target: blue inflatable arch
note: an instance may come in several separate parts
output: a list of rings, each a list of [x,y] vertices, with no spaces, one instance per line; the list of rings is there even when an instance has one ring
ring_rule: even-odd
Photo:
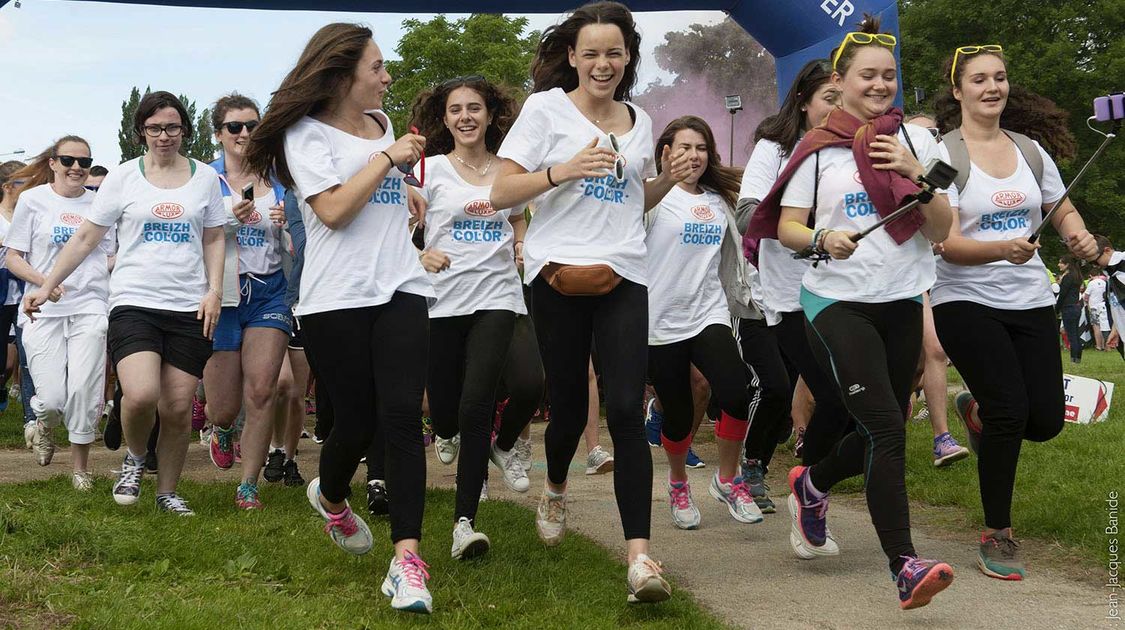
[[[866,12],[880,17],[885,30],[898,34],[897,1],[891,0],[626,0],[625,4],[635,11],[717,10],[725,12],[771,53],[776,58],[779,99],[783,97],[795,74],[808,60],[827,56],[829,52]],[[463,0],[459,2],[434,0],[99,0],[110,2],[243,9],[341,11],[346,12],[461,13],[483,12],[498,13],[563,13],[581,4],[584,0]],[[10,0],[0,0],[1,7]]]

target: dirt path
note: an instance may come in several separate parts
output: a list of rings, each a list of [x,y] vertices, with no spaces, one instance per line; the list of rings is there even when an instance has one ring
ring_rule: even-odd
[[[1021,630],[1108,627],[1106,591],[1033,565],[1029,581],[1008,583],[986,578],[975,569],[973,532],[957,543],[948,533],[914,529],[915,546],[925,556],[950,562],[956,573],[955,583],[928,607],[907,613],[898,610],[896,592],[869,518],[860,501],[834,502],[829,521],[843,551],[839,557],[805,561],[796,558],[788,545],[789,519],[783,496],[776,498],[780,511],[756,526],[739,524],[730,519],[724,507],[705,493],[715,461],[714,445],[703,444],[699,450],[709,467],[689,472],[703,517],[700,531],[678,531],[671,526],[662,481],[667,475],[662,453],[653,450],[655,465],[653,500],[653,552],[681,587],[689,590],[706,607],[736,627],[760,629],[836,628],[1017,628]],[[612,491],[612,475],[584,476],[584,460],[572,463],[569,524],[620,556],[625,549]],[[46,478],[69,471],[69,454],[63,450],[49,468],[37,467],[29,451],[0,451],[0,484]],[[187,476],[198,481],[234,481],[235,473],[214,468],[203,447],[196,444],[190,447]],[[513,500],[532,507],[538,498],[534,491],[523,496],[507,491],[494,468],[491,472],[491,497]],[[120,456],[98,446],[93,450],[92,471],[101,476],[120,464]],[[429,450],[429,480],[432,485],[452,487],[454,467],[439,464]],[[531,488],[540,489],[544,475],[541,425],[534,426],[535,463]],[[311,479],[320,447],[302,440],[302,468]],[[782,470],[770,472],[773,488],[785,488]],[[503,545],[503,533],[486,530],[495,543]]]

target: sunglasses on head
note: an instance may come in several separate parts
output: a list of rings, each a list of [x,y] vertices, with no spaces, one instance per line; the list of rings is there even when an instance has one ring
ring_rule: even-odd
[[[77,161],[80,168],[85,169],[89,169],[93,163],[92,157],[78,157],[63,155],[57,155],[53,158],[60,162],[63,166],[68,168],[73,166],[76,161]]]
[[[614,133],[610,132],[608,135],[612,150],[617,154],[615,160],[613,173],[616,179],[620,181],[624,178],[625,159],[620,153],[620,143],[617,137]]]
[[[970,45],[960,47],[956,49],[952,64],[950,76],[951,84],[956,86],[956,80],[955,80],[957,64],[961,55],[973,55],[984,52],[992,52],[999,53],[1004,51],[1001,45]]]
[[[892,52],[897,44],[897,40],[895,36],[888,34],[874,34],[858,32],[850,32],[844,38],[837,50],[832,62],[832,68],[834,72],[837,67],[838,61],[847,45],[851,43],[859,45],[865,45],[874,43],[890,49]]]
[[[420,166],[420,173],[417,178],[413,173],[413,164],[404,163],[395,165],[399,171],[403,173],[403,181],[407,184],[414,187],[420,188],[424,186],[425,176],[425,153],[424,150],[421,154],[419,162]],[[410,130],[414,135],[419,133],[418,127],[411,126]]]
[[[482,81],[487,79],[482,75],[476,74],[474,75],[466,75],[452,78],[441,83],[439,87],[442,88],[448,88],[457,85]]]
[[[247,122],[238,121],[234,121],[223,123],[221,126],[225,128],[231,135],[239,135],[245,127],[250,133],[261,123],[257,120],[245,121]]]

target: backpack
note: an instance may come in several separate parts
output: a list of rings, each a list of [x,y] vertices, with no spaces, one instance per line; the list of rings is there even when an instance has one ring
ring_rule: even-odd
[[[960,129],[956,129],[942,136],[942,142],[946,147],[950,157],[951,165],[958,173],[954,181],[959,193],[963,192],[971,171],[970,160]],[[1001,129],[1012,140],[1023,157],[1030,167],[1038,185],[1042,186],[1044,163],[1041,155],[1033,140],[1025,135]]]

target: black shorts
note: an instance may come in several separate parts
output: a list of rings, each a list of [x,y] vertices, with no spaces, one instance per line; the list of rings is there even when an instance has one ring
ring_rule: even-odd
[[[305,343],[303,339],[303,333],[299,319],[294,315],[292,318],[292,324],[290,328],[290,337],[288,341],[288,349],[293,350],[305,350]]]
[[[201,379],[206,364],[212,353],[212,342],[203,336],[203,325],[195,312],[180,312],[129,306],[114,307],[110,314],[107,341],[110,357],[115,366],[125,357],[138,352],[151,351],[161,356],[163,362]]]

